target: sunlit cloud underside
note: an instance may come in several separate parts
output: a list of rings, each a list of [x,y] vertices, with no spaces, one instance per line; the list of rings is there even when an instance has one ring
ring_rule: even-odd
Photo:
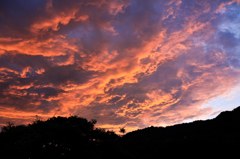
[[[220,0],[216,1],[194,0],[106,0],[70,0],[66,1],[48,0],[35,1],[23,0],[2,0],[0,4],[0,126],[9,121],[19,124],[26,124],[32,121],[36,115],[44,119],[54,116],[64,116],[77,115],[89,119],[97,119],[97,125],[107,129],[116,130],[124,126],[129,131],[150,126],[165,126],[195,120],[205,119],[224,109],[207,103],[222,96],[232,90],[238,91],[237,86],[240,79],[240,0]],[[240,104],[236,102],[236,107]]]

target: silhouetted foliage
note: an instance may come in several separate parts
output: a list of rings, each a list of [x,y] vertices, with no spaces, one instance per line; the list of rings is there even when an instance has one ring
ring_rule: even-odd
[[[120,128],[119,132],[124,134],[126,131],[124,127]]]
[[[1,159],[14,159],[29,158],[34,159],[51,158],[97,158],[117,158],[121,159],[125,158],[129,159],[140,158],[161,158],[161,156],[167,156],[168,158],[181,157],[189,157],[193,158],[198,157],[205,157],[211,155],[216,159],[216,155],[228,154],[227,158],[232,158],[228,155],[232,154],[236,155],[240,147],[240,106],[231,112],[223,112],[217,117],[215,119],[203,121],[197,121],[165,127],[150,127],[128,133],[120,137],[113,132],[100,128],[95,128],[96,120],[87,121],[86,119],[75,116],[72,116],[68,118],[62,117],[54,117],[46,121],[43,121],[39,119],[35,120],[32,124],[15,126],[10,122],[3,128],[0,134],[0,139]],[[125,131],[124,126],[123,128],[121,132]]]
[[[16,159],[17,158],[32,158],[30,159],[39,158],[76,158],[76,156],[82,157],[93,158],[101,158],[102,152],[100,146],[103,142],[107,142],[111,145],[119,137],[113,132],[109,131],[105,131],[105,129],[98,128],[94,128],[94,124],[96,124],[96,120],[87,121],[86,119],[75,116],[68,117],[70,118],[62,117],[53,117],[46,121],[39,120],[34,120],[33,123],[26,126],[24,125],[14,126],[10,123],[2,128],[2,132],[0,133],[1,149],[3,153],[1,153],[1,158],[5,158],[7,159],[12,158]]]
[[[215,157],[218,155],[222,156],[223,154],[227,154],[228,156],[239,151],[240,145],[240,106],[231,112],[223,112],[218,116],[214,119],[203,121],[196,121],[189,123],[180,124],[163,128],[164,127],[150,127],[140,130],[135,131],[128,133],[122,137],[122,146],[126,149],[131,149],[131,154],[133,154],[134,158],[155,158],[160,152],[162,156],[163,155],[167,155],[167,157],[187,157],[195,158],[196,156],[200,157],[205,157],[211,155]]]

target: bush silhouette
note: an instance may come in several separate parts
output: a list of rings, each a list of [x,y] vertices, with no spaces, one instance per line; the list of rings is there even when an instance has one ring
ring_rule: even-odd
[[[150,127],[128,133],[120,137],[113,132],[100,128],[95,128],[96,120],[89,121],[83,118],[72,116],[68,118],[62,117],[54,117],[44,122],[38,118],[32,124],[15,126],[10,122],[3,128],[0,134],[0,159],[39,159],[70,158],[99,159],[114,158],[121,159],[125,158],[129,159],[140,158],[156,158],[156,156],[168,156],[169,158],[182,157],[191,157],[196,156],[205,157],[211,155],[216,156],[216,154],[225,155],[237,154],[239,149],[240,137],[240,107],[239,107],[230,112],[222,112],[217,118],[204,121],[197,121],[165,127]]]
[[[103,153],[100,148],[103,142],[111,143],[120,137],[113,132],[109,131],[105,131],[105,129],[95,128],[94,125],[98,121],[94,120],[89,121],[84,118],[82,118],[75,116],[67,117],[53,117],[46,121],[43,121],[39,119],[34,121],[33,123],[26,126],[24,125],[14,126],[10,123],[2,128],[2,132],[0,134],[0,147],[2,151],[1,158],[8,158],[6,159],[15,158],[30,158],[32,159],[37,158],[76,158],[78,155],[80,159],[81,157],[90,158],[101,158]]]
[[[124,127],[120,128],[119,132],[124,134],[126,131]]]

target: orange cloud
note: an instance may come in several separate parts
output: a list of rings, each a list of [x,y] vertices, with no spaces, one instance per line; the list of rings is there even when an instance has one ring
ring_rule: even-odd
[[[64,55],[67,53],[64,51],[68,50],[77,51],[77,50],[76,46],[72,45],[67,41],[61,38],[52,39],[48,39],[48,40],[42,42],[37,40],[38,39],[26,40],[19,40],[8,38],[8,43],[2,44],[0,44],[0,49],[4,50],[4,53],[9,52],[17,51],[20,53],[30,55],[36,55],[51,56],[55,56]],[[19,42],[14,42],[17,41]]]
[[[226,29],[219,30],[228,5],[237,5],[240,1],[228,1],[224,3],[216,2],[210,2],[200,3],[194,0],[192,3],[182,0],[166,2],[161,1],[99,1],[81,2],[69,1],[68,3],[51,0],[41,5],[46,7],[38,9],[41,14],[33,12],[35,19],[28,15],[23,15],[24,24],[18,22],[19,28],[6,22],[7,27],[0,31],[0,88],[0,108],[4,114],[0,115],[5,119],[20,119],[24,122],[37,115],[47,118],[55,114],[65,116],[70,114],[97,119],[99,126],[118,131],[120,127],[126,126],[127,132],[151,125],[163,126],[204,118],[210,115],[214,110],[210,108],[200,108],[203,103],[220,95],[236,85],[239,80],[239,59],[234,52],[237,48],[239,39]],[[216,13],[216,7],[218,13],[225,10],[221,15]],[[227,41],[232,42],[230,49]],[[14,24],[17,19],[12,19]],[[221,33],[222,38],[217,38]],[[9,19],[13,18],[9,15]]]
[[[77,11],[73,10],[72,11],[68,13],[62,12],[59,13],[59,15],[57,15],[51,18],[52,19],[47,19],[41,20],[31,25],[30,30],[31,32],[36,33],[40,33],[38,32],[42,30],[44,31],[48,31],[49,29],[53,29],[51,30],[55,31],[59,30],[59,24],[67,25],[70,21],[71,19],[75,19],[75,15]],[[79,19],[80,17],[76,19],[78,20],[77,21],[81,20],[85,20],[87,19],[86,17],[82,17],[83,18]]]

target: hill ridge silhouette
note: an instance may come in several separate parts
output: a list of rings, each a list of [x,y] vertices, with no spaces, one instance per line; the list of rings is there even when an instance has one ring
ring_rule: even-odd
[[[141,129],[135,130],[124,135],[125,136],[126,136],[132,133],[137,132],[141,132],[146,130],[147,131],[146,129],[162,129],[160,130],[167,129],[174,129],[174,127],[185,127],[193,125],[198,123],[199,127],[201,125],[203,126],[204,124],[207,125],[211,123],[213,124],[214,123],[217,121],[225,122],[228,121],[228,122],[233,121],[238,119],[236,118],[240,118],[240,110],[240,106],[239,106],[230,111],[223,111],[216,116],[215,118],[203,120],[197,120],[190,122],[183,123],[177,124],[172,125],[164,127],[160,126],[152,126]],[[240,119],[238,120],[240,123]]]
[[[230,111],[225,111],[221,112],[218,116],[212,119],[204,120],[199,120],[188,123],[183,123],[165,127],[153,127],[153,126],[131,132],[123,136],[126,148],[134,147],[134,154],[142,154],[137,157],[142,158],[149,157],[149,154],[153,154],[151,156],[157,155],[159,149],[166,154],[173,157],[179,156],[195,156],[197,153],[200,157],[208,154],[214,155],[219,154],[219,152],[230,155],[230,154],[239,150],[240,146],[240,106]],[[147,152],[148,153],[143,153],[145,150],[139,145],[145,145],[151,147]],[[185,150],[189,150],[187,154]]]
[[[22,125],[14,126],[10,123],[1,130],[0,134],[0,153],[2,159],[29,158],[34,159],[47,158],[77,158],[76,155],[80,155],[79,158],[101,159],[110,158],[117,158],[121,159],[126,158],[155,158],[159,155],[166,155],[169,157],[191,157],[198,156],[205,157],[211,155],[215,157],[218,155],[232,155],[238,152],[240,147],[240,106],[230,111],[221,112],[216,118],[205,120],[201,120],[164,127],[153,127],[153,126],[130,132],[122,136],[118,136],[113,132],[105,130],[101,128],[95,128],[96,120],[87,121],[85,118],[74,116],[68,117],[53,117],[46,121],[36,120],[27,126]]]

